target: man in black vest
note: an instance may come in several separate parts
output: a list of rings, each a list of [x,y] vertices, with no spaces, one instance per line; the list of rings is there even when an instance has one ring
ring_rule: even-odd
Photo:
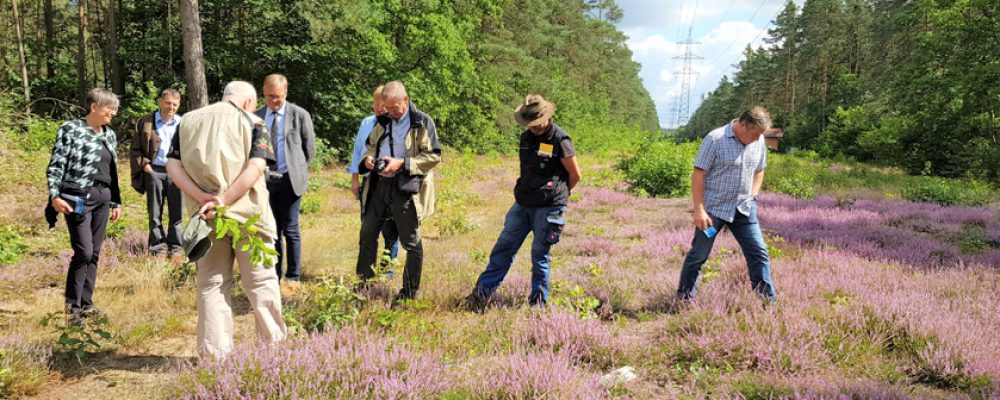
[[[504,227],[491,253],[489,262],[468,299],[470,304],[476,306],[484,304],[500,285],[510,268],[518,250],[530,231],[534,236],[531,249],[532,267],[532,286],[528,304],[535,306],[546,305],[549,286],[550,247],[557,243],[565,223],[563,216],[572,189],[581,179],[572,142],[567,133],[553,122],[554,105],[539,95],[530,94],[514,113],[515,121],[528,128],[520,136],[519,156],[520,162],[520,176],[514,188],[515,202],[506,215]]]

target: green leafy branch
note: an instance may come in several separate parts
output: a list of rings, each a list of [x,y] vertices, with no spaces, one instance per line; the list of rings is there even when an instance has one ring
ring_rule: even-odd
[[[228,207],[223,206],[215,208],[214,229],[216,233],[216,239],[221,239],[228,234],[232,234],[232,248],[236,251],[249,252],[249,259],[252,265],[263,265],[267,267],[273,267],[275,263],[275,257],[278,253],[275,249],[266,245],[261,237],[257,234],[259,230],[256,225],[260,218],[260,214],[255,214],[242,224],[235,220],[225,216]]]
[[[59,312],[52,312],[44,316],[40,322],[40,326],[52,328],[54,332],[59,334],[56,344],[61,350],[74,355],[80,361],[88,348],[100,349],[101,345],[100,340],[108,340],[113,338],[112,334],[105,329],[109,324],[108,317],[102,314],[97,314],[86,319],[80,324],[70,324],[56,322],[64,320],[64,314]]]

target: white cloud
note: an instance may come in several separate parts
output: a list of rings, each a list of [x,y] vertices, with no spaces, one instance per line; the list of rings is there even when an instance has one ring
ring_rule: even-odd
[[[684,54],[685,46],[678,43],[687,38],[687,24],[691,22],[691,14],[697,2],[697,16],[693,28],[693,40],[700,43],[693,50],[693,54],[704,59],[692,61],[691,68],[699,74],[691,84],[690,113],[694,112],[701,103],[703,95],[715,89],[723,74],[733,74],[732,64],[738,63],[747,44],[751,42],[755,49],[767,35],[763,30],[784,5],[785,0],[640,0],[617,0],[625,13],[625,17],[618,27],[629,37],[627,44],[633,52],[633,59],[642,65],[640,75],[656,106],[661,126],[675,126],[677,98],[681,90],[681,82],[676,74],[683,62],[672,58]],[[794,0],[800,5],[803,0]],[[756,10],[758,15],[751,18]]]

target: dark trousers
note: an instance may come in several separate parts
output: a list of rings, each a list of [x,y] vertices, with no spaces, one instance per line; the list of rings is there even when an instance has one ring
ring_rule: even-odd
[[[150,251],[157,252],[177,251],[181,249],[180,239],[183,210],[183,196],[180,190],[167,175],[165,167],[153,166],[153,172],[149,174],[146,190],[147,206],[149,221],[149,230],[148,243]],[[165,231],[162,221],[165,200],[168,207],[169,225]]]
[[[394,221],[390,217],[384,224],[381,229],[382,236],[384,241],[384,248],[389,251],[389,255],[392,260],[396,260],[398,255],[399,243],[398,239],[399,234]],[[363,222],[364,210],[361,210],[361,217]],[[394,272],[390,270],[386,275],[390,275]],[[360,202],[360,192],[357,197]]]
[[[65,214],[70,237],[71,246],[74,252],[70,262],[66,283],[65,298],[70,308],[74,310],[79,310],[93,305],[92,297],[96,281],[97,269],[100,251],[105,237],[109,214],[111,193],[109,189],[95,187],[91,189],[82,215],[73,213]]]
[[[278,255],[275,267],[279,280],[283,277],[283,260],[287,260],[287,269],[284,273],[284,277],[291,281],[299,281],[301,277],[301,240],[299,219],[301,204],[301,196],[296,195],[292,186],[289,176],[286,172],[278,182],[268,182],[270,205],[275,217],[277,226],[277,236],[275,245]]]
[[[399,190],[394,178],[373,177],[371,182],[359,236],[359,254],[356,271],[362,280],[369,280],[375,276],[373,266],[377,259],[378,243],[379,234],[388,219],[392,217],[399,234],[399,242],[407,252],[401,294],[408,297],[415,297],[420,285],[423,255],[422,242],[419,232],[419,221],[412,194],[404,193]]]

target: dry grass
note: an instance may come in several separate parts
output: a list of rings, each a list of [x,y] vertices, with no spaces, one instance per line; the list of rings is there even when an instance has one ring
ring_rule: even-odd
[[[689,360],[711,360],[718,350],[695,343],[688,338],[722,326],[755,332],[749,321],[773,319],[783,323],[798,323],[806,306],[828,313],[840,312],[824,301],[820,291],[796,293],[790,288],[816,273],[798,264],[799,257],[816,255],[815,251],[787,246],[784,257],[774,260],[778,290],[789,288],[788,302],[776,311],[763,310],[746,290],[745,264],[737,251],[712,260],[715,276],[705,276],[704,297],[717,299],[693,309],[680,309],[671,301],[686,243],[690,240],[688,202],[682,199],[640,199],[602,188],[621,189],[621,177],[610,168],[610,159],[582,156],[580,162],[586,179],[573,196],[563,241],[553,249],[554,308],[576,312],[570,290],[577,284],[602,300],[599,323],[616,337],[627,338],[629,352],[582,363],[579,368],[598,373],[629,364],[639,369],[640,379],[630,386],[608,391],[615,398],[730,397],[738,395],[740,384],[766,389],[798,384],[809,386],[833,376],[831,387],[843,384],[840,376],[858,376],[841,365],[823,364],[826,370],[788,373]],[[447,153],[437,172],[437,213],[423,223],[425,262],[420,299],[401,310],[389,310],[384,299],[365,302],[356,321],[375,334],[390,336],[418,351],[434,352],[452,366],[468,366],[532,348],[522,339],[536,313],[517,304],[529,293],[529,240],[521,250],[501,292],[508,304],[480,314],[468,310],[459,302],[471,290],[502,227],[503,216],[513,201],[512,187],[518,171],[514,158]],[[36,398],[148,399],[173,397],[174,369],[195,357],[196,307],[193,287],[172,281],[173,262],[150,258],[139,251],[145,241],[145,200],[127,187],[127,165],[121,164],[126,232],[103,252],[94,302],[109,316],[114,338],[79,362],[71,356],[56,355],[45,378],[17,393]],[[0,226],[15,226],[29,248],[18,264],[0,267],[0,337],[15,335],[49,347],[57,335],[37,324],[45,314],[60,311],[69,247],[64,221],[51,231],[43,227],[44,171],[47,155],[6,149],[0,162],[17,173],[0,176]],[[318,211],[302,216],[304,291],[313,290],[325,278],[353,278],[358,244],[359,212],[341,165],[314,172],[308,197],[320,203]],[[236,296],[237,344],[253,343],[256,337],[246,301]],[[947,398],[956,393],[920,387],[918,393]],[[735,250],[737,245],[730,235],[724,235],[715,246]],[[875,375],[872,382],[854,384],[892,389],[892,385]],[[400,287],[402,270],[388,283],[393,291]],[[722,346],[727,344],[710,342],[705,346]],[[900,279],[915,279],[899,273]]]

